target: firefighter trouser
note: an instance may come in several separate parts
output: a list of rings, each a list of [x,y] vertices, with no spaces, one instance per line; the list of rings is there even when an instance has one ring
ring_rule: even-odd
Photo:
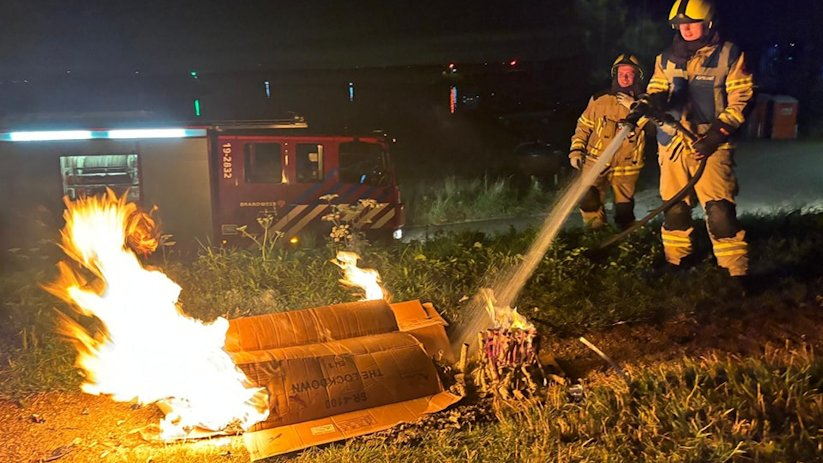
[[[628,227],[635,220],[634,211],[634,197],[636,186],[639,176],[639,167],[637,168],[611,169],[597,177],[594,184],[580,202],[580,209],[584,224],[593,228],[603,227],[607,222],[604,206],[608,190],[610,186],[614,197],[614,219],[617,226],[622,229]],[[583,168],[584,172],[591,168],[591,164],[587,162]]]
[[[721,149],[710,156],[703,174],[694,187],[694,192],[682,201],[666,211],[661,232],[666,261],[679,266],[681,260],[692,253],[692,242],[691,237],[693,226],[691,218],[692,197],[695,193],[705,213],[707,227],[718,265],[728,270],[731,276],[746,275],[748,270],[748,252],[745,234],[737,219],[734,199],[737,193],[738,187],[733,168],[733,150]],[[673,143],[669,148],[659,144],[659,158],[661,174],[660,183],[660,192],[663,200],[667,201],[686,185],[697,169],[699,164],[688,151],[680,147],[672,149],[678,143]]]

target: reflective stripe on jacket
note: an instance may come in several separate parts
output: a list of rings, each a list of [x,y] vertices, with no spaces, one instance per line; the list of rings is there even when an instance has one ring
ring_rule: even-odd
[[[590,157],[597,157],[605,150],[618,131],[618,122],[626,117],[629,110],[620,104],[616,96],[609,93],[595,94],[590,100],[586,108],[578,120],[575,132],[571,140],[570,152],[579,151]],[[629,136],[621,145],[610,164],[613,168],[614,175],[632,175],[637,174],[644,164],[643,155],[645,139],[643,130],[644,118],[635,133]]]
[[[648,85],[647,92],[651,95],[664,92],[668,93],[669,109],[682,115],[681,122],[697,134],[703,135],[716,119],[737,130],[745,121],[745,109],[752,99],[754,92],[754,82],[751,74],[746,70],[744,53],[732,42],[723,42],[715,45],[708,45],[700,49],[683,65],[678,65],[669,58],[666,52],[657,56],[653,75]],[[731,149],[734,145],[725,142],[720,148]]]

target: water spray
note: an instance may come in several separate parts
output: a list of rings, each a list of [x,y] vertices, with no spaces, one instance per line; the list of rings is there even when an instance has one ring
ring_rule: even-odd
[[[621,125],[613,140],[597,158],[593,166],[585,171],[570,184],[552,208],[550,213],[545,220],[535,240],[521,262],[513,267],[503,271],[492,286],[498,305],[505,307],[511,307],[527,281],[531,276],[542,259],[565,221],[585,194],[610,163],[617,150],[634,129],[635,125],[630,122]],[[479,332],[484,331],[491,327],[492,321],[488,315],[481,297],[475,297],[470,302],[465,312],[467,317],[459,324],[451,337],[454,349],[458,352],[463,344],[476,345],[473,341]]]

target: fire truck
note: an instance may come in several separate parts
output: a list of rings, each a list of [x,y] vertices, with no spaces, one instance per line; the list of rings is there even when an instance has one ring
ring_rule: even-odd
[[[8,248],[16,245],[15,239],[33,236],[26,229],[43,214],[58,218],[63,208],[63,199],[96,194],[110,188],[147,208],[156,206],[162,232],[170,234],[181,247],[196,247],[198,242],[228,245],[251,244],[246,233],[261,236],[265,228],[272,237],[276,233],[285,242],[298,243],[306,234],[328,233],[333,223],[322,219],[341,205],[355,205],[361,200],[373,200],[354,217],[345,217],[346,223],[370,236],[401,238],[405,212],[390,158],[388,136],[383,132],[349,135],[313,132],[301,118],[277,121],[223,122],[204,125],[154,126],[120,126],[102,129],[8,130],[0,133],[0,175],[5,202],[2,211],[3,244]]]

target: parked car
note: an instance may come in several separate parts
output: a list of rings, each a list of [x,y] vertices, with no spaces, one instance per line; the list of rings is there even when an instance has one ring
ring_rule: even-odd
[[[570,138],[574,128],[575,117],[571,112],[559,108],[548,110],[509,114],[501,116],[497,119],[515,136],[518,141],[512,150],[517,168],[517,176],[521,177],[518,183],[526,183],[533,178],[539,180],[546,188],[553,188],[560,184],[563,177],[569,174],[570,169],[567,162],[567,152]]]

